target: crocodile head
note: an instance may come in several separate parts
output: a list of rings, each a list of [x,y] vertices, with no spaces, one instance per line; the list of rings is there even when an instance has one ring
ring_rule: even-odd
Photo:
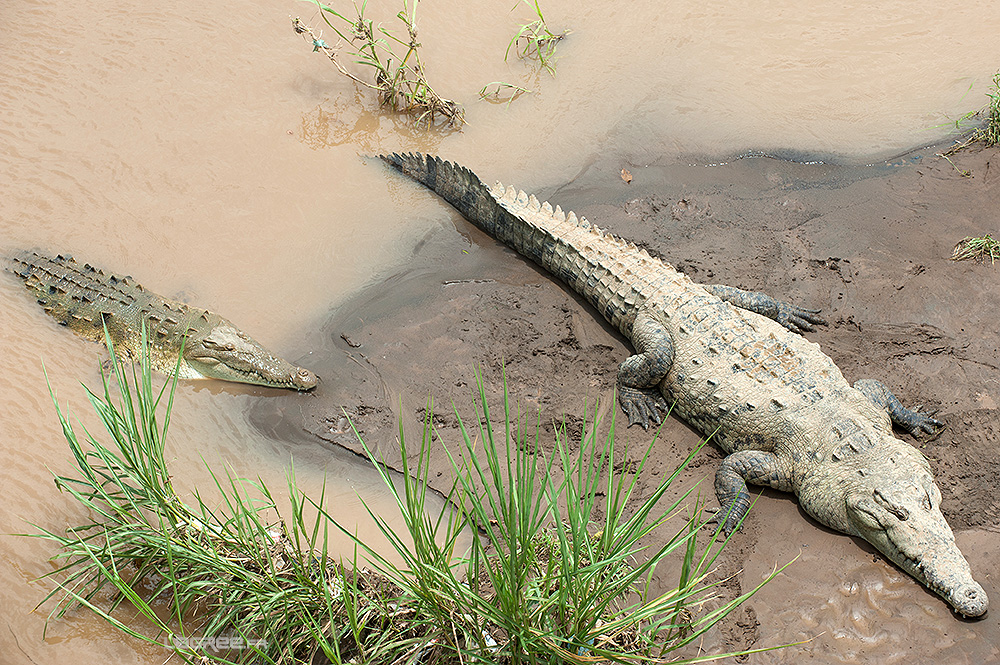
[[[911,447],[897,440],[898,446],[877,446],[858,460],[846,497],[846,515],[849,525],[848,531],[865,539],[896,564],[949,602],[959,614],[970,617],[982,616],[988,609],[988,598],[982,587],[973,580],[969,564],[956,545],[953,533],[940,510],[941,493],[934,482],[926,459]]]
[[[318,382],[317,376],[311,371],[294,365],[273,355],[254,340],[224,319],[205,336],[194,336],[188,340],[184,350],[184,360],[190,370],[204,377],[271,387],[287,388],[305,391],[314,388]]]

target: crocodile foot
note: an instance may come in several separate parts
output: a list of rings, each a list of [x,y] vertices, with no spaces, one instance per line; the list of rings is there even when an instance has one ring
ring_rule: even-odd
[[[915,437],[922,434],[938,435],[946,425],[933,417],[934,413],[920,412],[920,405],[912,409],[906,408],[892,392],[882,382],[871,379],[860,379],[854,383],[854,387],[858,390],[876,405],[886,410],[889,415],[893,425],[905,430]]]
[[[907,422],[904,427],[914,437],[925,434],[932,435],[939,435],[945,426],[945,423],[933,417],[935,412],[926,413],[921,411],[919,406],[912,409],[906,409],[907,413]]]
[[[648,429],[650,420],[659,425],[662,419],[661,413],[666,414],[669,410],[666,401],[656,388],[648,389],[643,389],[620,385],[618,385],[618,397],[619,403],[629,419],[628,425],[641,424],[644,429]]]
[[[774,319],[779,324],[792,331],[801,334],[805,332],[812,332],[815,330],[814,325],[827,325],[827,322],[822,318],[818,316],[820,310],[816,309],[808,309],[780,301],[776,301],[778,311]]]
[[[742,525],[745,515],[739,517],[735,515],[734,507],[719,507],[707,507],[703,509],[703,513],[710,515],[711,517],[705,521],[705,525],[713,527],[718,530],[719,534],[724,538],[728,538],[734,531],[738,531]]]

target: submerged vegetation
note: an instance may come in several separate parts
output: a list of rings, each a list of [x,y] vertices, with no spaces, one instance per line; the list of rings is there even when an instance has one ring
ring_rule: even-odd
[[[274,494],[261,482],[213,474],[219,498],[184,501],[175,489],[164,452],[176,381],[154,390],[147,358],[130,370],[113,355],[115,382],[105,377],[101,392],[87,392],[110,443],[86,431],[82,438],[56,403],[56,409],[77,467],[74,476],[58,476],[55,482],[87,508],[93,520],[58,533],[40,532],[60,546],[59,567],[47,576],[59,580],[50,621],[82,604],[131,636],[170,647],[189,663],[530,663],[657,662],[697,638],[753,592],[729,601],[716,598],[710,570],[723,545],[713,537],[700,555],[695,540],[703,524],[696,509],[683,516],[691,490],[673,501],[665,498],[680,469],[640,502],[636,473],[615,476],[614,422],[601,442],[596,414],[579,441],[570,442],[560,428],[553,455],[545,456],[538,441],[505,395],[500,428],[495,428],[480,380],[474,427],[460,423],[461,440],[452,461],[456,477],[444,509],[429,515],[426,499],[433,428],[428,414],[420,447],[412,458],[400,428],[401,459],[414,459],[410,474],[394,483],[387,470],[369,454],[395,498],[408,532],[396,534],[380,515],[371,514],[404,565],[396,565],[327,515],[322,494],[315,500],[302,494],[289,474],[290,513],[281,519]],[[680,559],[677,586],[652,591],[653,569],[670,554]],[[327,549],[331,530],[355,544],[351,562],[335,561]],[[645,549],[645,537],[676,519],[675,533],[657,550]],[[134,624],[135,611],[148,622]]]
[[[558,34],[552,32],[549,28],[541,10],[538,0],[521,0],[531,8],[537,18],[521,26],[510,42],[504,57],[505,62],[513,49],[520,58],[536,58],[545,69],[554,75],[554,55],[557,44],[568,35],[569,30]]]
[[[355,16],[347,15],[317,1],[323,21],[339,38],[339,44],[331,45],[297,17],[292,19],[293,30],[310,41],[314,52],[323,52],[342,74],[360,84],[377,92],[380,105],[398,112],[415,116],[418,123],[426,123],[429,127],[439,120],[454,126],[461,126],[464,122],[464,111],[459,104],[438,94],[427,82],[424,67],[420,59],[416,25],[416,9],[418,0],[404,0],[404,8],[396,16],[406,30],[407,39],[401,39],[385,28],[365,16],[367,1],[354,5]],[[344,52],[357,63],[372,69],[374,79],[370,81],[353,74],[343,62]]]

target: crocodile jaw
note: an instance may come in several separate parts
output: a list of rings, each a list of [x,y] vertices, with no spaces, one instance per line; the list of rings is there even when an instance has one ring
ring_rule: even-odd
[[[954,535],[939,508],[941,495],[929,472],[915,460],[901,456],[868,477],[871,482],[850,492],[846,499],[847,517],[853,533],[864,538],[897,565],[945,599],[958,613],[967,617],[981,617],[988,610],[988,597],[983,589],[972,577],[970,566],[955,543]]]
[[[214,327],[205,337],[192,337],[184,348],[184,363],[190,375],[271,387],[295,389],[305,391],[315,388],[319,378],[309,370],[294,365],[273,355],[254,340],[231,324],[225,321]]]

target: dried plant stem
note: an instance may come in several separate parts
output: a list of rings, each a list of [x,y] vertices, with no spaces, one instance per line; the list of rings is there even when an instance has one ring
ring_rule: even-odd
[[[995,264],[996,260],[1000,257],[1000,240],[994,239],[990,233],[980,237],[967,237],[956,244],[951,260],[957,261],[966,260],[971,260],[979,262],[985,262],[988,258],[992,264]]]

